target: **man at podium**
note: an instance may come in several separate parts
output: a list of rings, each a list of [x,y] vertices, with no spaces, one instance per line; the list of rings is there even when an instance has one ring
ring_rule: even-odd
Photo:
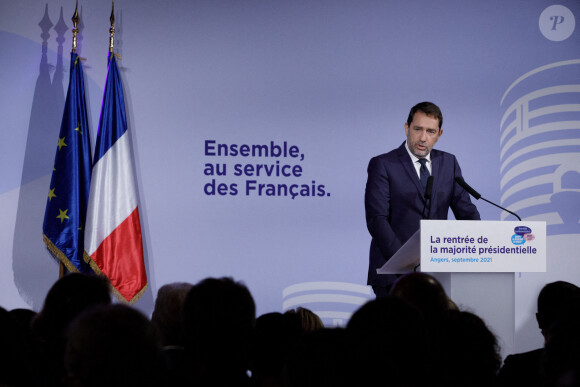
[[[383,266],[397,251],[419,228],[421,219],[447,219],[449,207],[457,220],[479,220],[480,216],[476,207],[471,201],[468,193],[455,182],[455,177],[461,177],[461,171],[455,156],[446,152],[432,149],[442,134],[442,114],[438,106],[430,102],[421,102],[412,108],[404,125],[406,140],[401,146],[389,152],[372,158],[368,166],[368,176],[365,192],[365,209],[367,226],[372,238],[369,257],[369,267],[367,284],[372,286],[377,298],[387,294],[396,279],[396,275],[377,274],[377,269]]]

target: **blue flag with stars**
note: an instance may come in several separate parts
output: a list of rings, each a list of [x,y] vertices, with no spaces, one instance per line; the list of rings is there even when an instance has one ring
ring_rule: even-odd
[[[92,272],[89,265],[83,260],[84,246],[84,228],[91,177],[92,163],[90,140],[86,106],[82,65],[79,57],[75,52],[71,53],[70,78],[51,180],[48,194],[43,227],[43,240],[52,254],[62,262],[70,272],[79,272],[88,273]]]

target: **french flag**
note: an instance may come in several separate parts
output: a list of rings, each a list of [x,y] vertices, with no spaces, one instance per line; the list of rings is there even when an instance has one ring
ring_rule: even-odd
[[[85,259],[96,273],[105,275],[110,280],[114,293],[119,300],[131,303],[136,302],[147,288],[147,279],[144,260],[138,201],[130,139],[128,135],[122,84],[115,56],[111,54],[104,94],[96,146],[85,228]]]

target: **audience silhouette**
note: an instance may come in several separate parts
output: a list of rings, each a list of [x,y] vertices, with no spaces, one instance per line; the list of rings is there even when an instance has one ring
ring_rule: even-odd
[[[523,385],[533,387],[556,385],[554,380],[565,367],[567,355],[563,355],[561,351],[562,347],[559,341],[568,335],[565,329],[560,329],[566,326],[568,316],[573,316],[573,310],[578,307],[578,302],[580,295],[580,288],[573,284],[563,281],[556,281],[545,285],[538,294],[536,319],[540,330],[545,339],[545,347],[523,353],[510,355],[506,357],[503,365],[498,374],[499,385],[503,387]],[[549,340],[554,331],[557,336],[555,340]],[[546,347],[550,351],[545,351]]]
[[[187,294],[193,285],[189,283],[180,282],[167,284],[159,288],[154,308],[151,319],[152,324],[157,330],[162,342],[162,352],[166,374],[166,380],[169,385],[180,385],[186,383],[187,379],[187,360],[185,350],[185,340],[182,319],[182,313],[183,307]]]
[[[440,283],[433,277],[425,273],[414,272],[401,277],[394,283],[390,291],[391,295],[401,298],[419,310],[425,320],[429,334],[436,334],[447,321],[449,317],[450,303],[445,291]]]
[[[444,372],[441,386],[460,387],[465,386],[478,387],[497,386],[497,373],[501,365],[501,358],[498,343],[495,336],[480,317],[470,311],[451,311],[446,327],[443,340],[438,340],[438,345],[443,346],[436,352],[441,355],[440,359],[445,359],[440,365]]]
[[[576,295],[571,298],[565,311],[558,315],[557,319],[551,324],[546,335],[546,339],[542,361],[542,368],[545,376],[546,386],[564,387],[580,385],[580,334],[579,330],[580,324],[580,297]]]
[[[563,280],[547,284],[538,295],[537,321],[545,340],[544,347],[528,353],[508,356],[499,372],[501,361],[497,339],[479,316],[472,312],[458,309],[434,277],[421,273],[412,273],[401,277],[393,286],[389,295],[369,301],[356,310],[345,327],[325,328],[316,313],[301,307],[285,311],[266,313],[257,318],[254,300],[247,286],[230,278],[207,278],[195,284],[173,283],[162,286],[158,291],[155,308],[150,320],[131,306],[111,303],[110,286],[105,278],[73,272],[58,280],[48,292],[42,310],[38,313],[23,308],[8,312],[0,307],[0,386],[138,386],[246,387],[344,387],[374,385],[378,379],[393,387],[435,386],[458,387],[532,386],[561,387],[579,385],[580,370],[580,288]]]
[[[352,343],[347,331],[342,328],[323,328],[308,332],[300,336],[291,350],[285,363],[283,375],[283,387],[337,387],[364,386],[361,379],[355,382],[355,373],[353,368]]]
[[[162,345],[166,347],[178,347],[183,348],[185,342],[182,321],[182,311],[186,296],[193,285],[189,283],[172,283],[161,286],[158,291],[153,312],[151,317],[151,321],[159,333],[162,340]]]
[[[252,347],[252,358],[251,369],[253,385],[263,387],[283,386],[283,368],[286,362],[288,356],[294,345],[305,332],[298,315],[293,313],[284,314],[276,312],[264,314],[257,318]]]
[[[115,386],[160,386],[163,380],[160,340],[156,330],[148,319],[137,310],[122,304],[103,305],[87,310],[71,323],[65,354],[65,365],[67,373],[67,380],[70,385],[82,387]]]
[[[33,385],[32,373],[34,370],[32,367],[33,362],[30,361],[33,354],[31,343],[31,337],[29,327],[13,313],[7,311],[0,307],[0,386],[26,386]]]
[[[186,350],[191,360],[191,383],[196,386],[244,386],[250,383],[248,372],[250,364],[251,341],[255,325],[255,304],[252,296],[246,286],[239,282],[235,282],[232,278],[208,278],[194,285],[188,293],[184,303],[183,316]]]
[[[353,314],[348,323],[346,328],[352,343],[352,353],[357,355],[353,358],[356,378],[362,385],[372,385],[376,380],[384,379],[389,386],[422,386],[426,385],[432,362],[429,358],[429,344],[427,331],[424,319],[420,312],[405,300],[391,296],[383,296],[365,304]]]
[[[110,286],[107,278],[79,273],[71,273],[57,280],[48,292],[42,309],[32,322],[32,330],[37,342],[36,355],[38,357],[36,366],[39,370],[37,384],[45,386],[60,386],[65,375],[64,357],[67,329],[73,319],[85,310],[97,305],[107,304],[111,303]]]
[[[299,307],[295,309],[290,309],[285,312],[285,314],[296,314],[305,333],[306,332],[311,332],[320,329],[324,328],[323,323],[319,316],[314,313],[310,310],[302,307]]]

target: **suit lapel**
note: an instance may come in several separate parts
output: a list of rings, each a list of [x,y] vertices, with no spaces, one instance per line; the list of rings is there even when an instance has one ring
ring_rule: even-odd
[[[424,201],[424,192],[422,192],[422,188],[416,170],[408,153],[406,149],[406,142],[402,142],[404,143],[398,148],[399,159],[403,168],[406,172],[410,180],[415,186],[417,190],[420,194],[420,196]]]

